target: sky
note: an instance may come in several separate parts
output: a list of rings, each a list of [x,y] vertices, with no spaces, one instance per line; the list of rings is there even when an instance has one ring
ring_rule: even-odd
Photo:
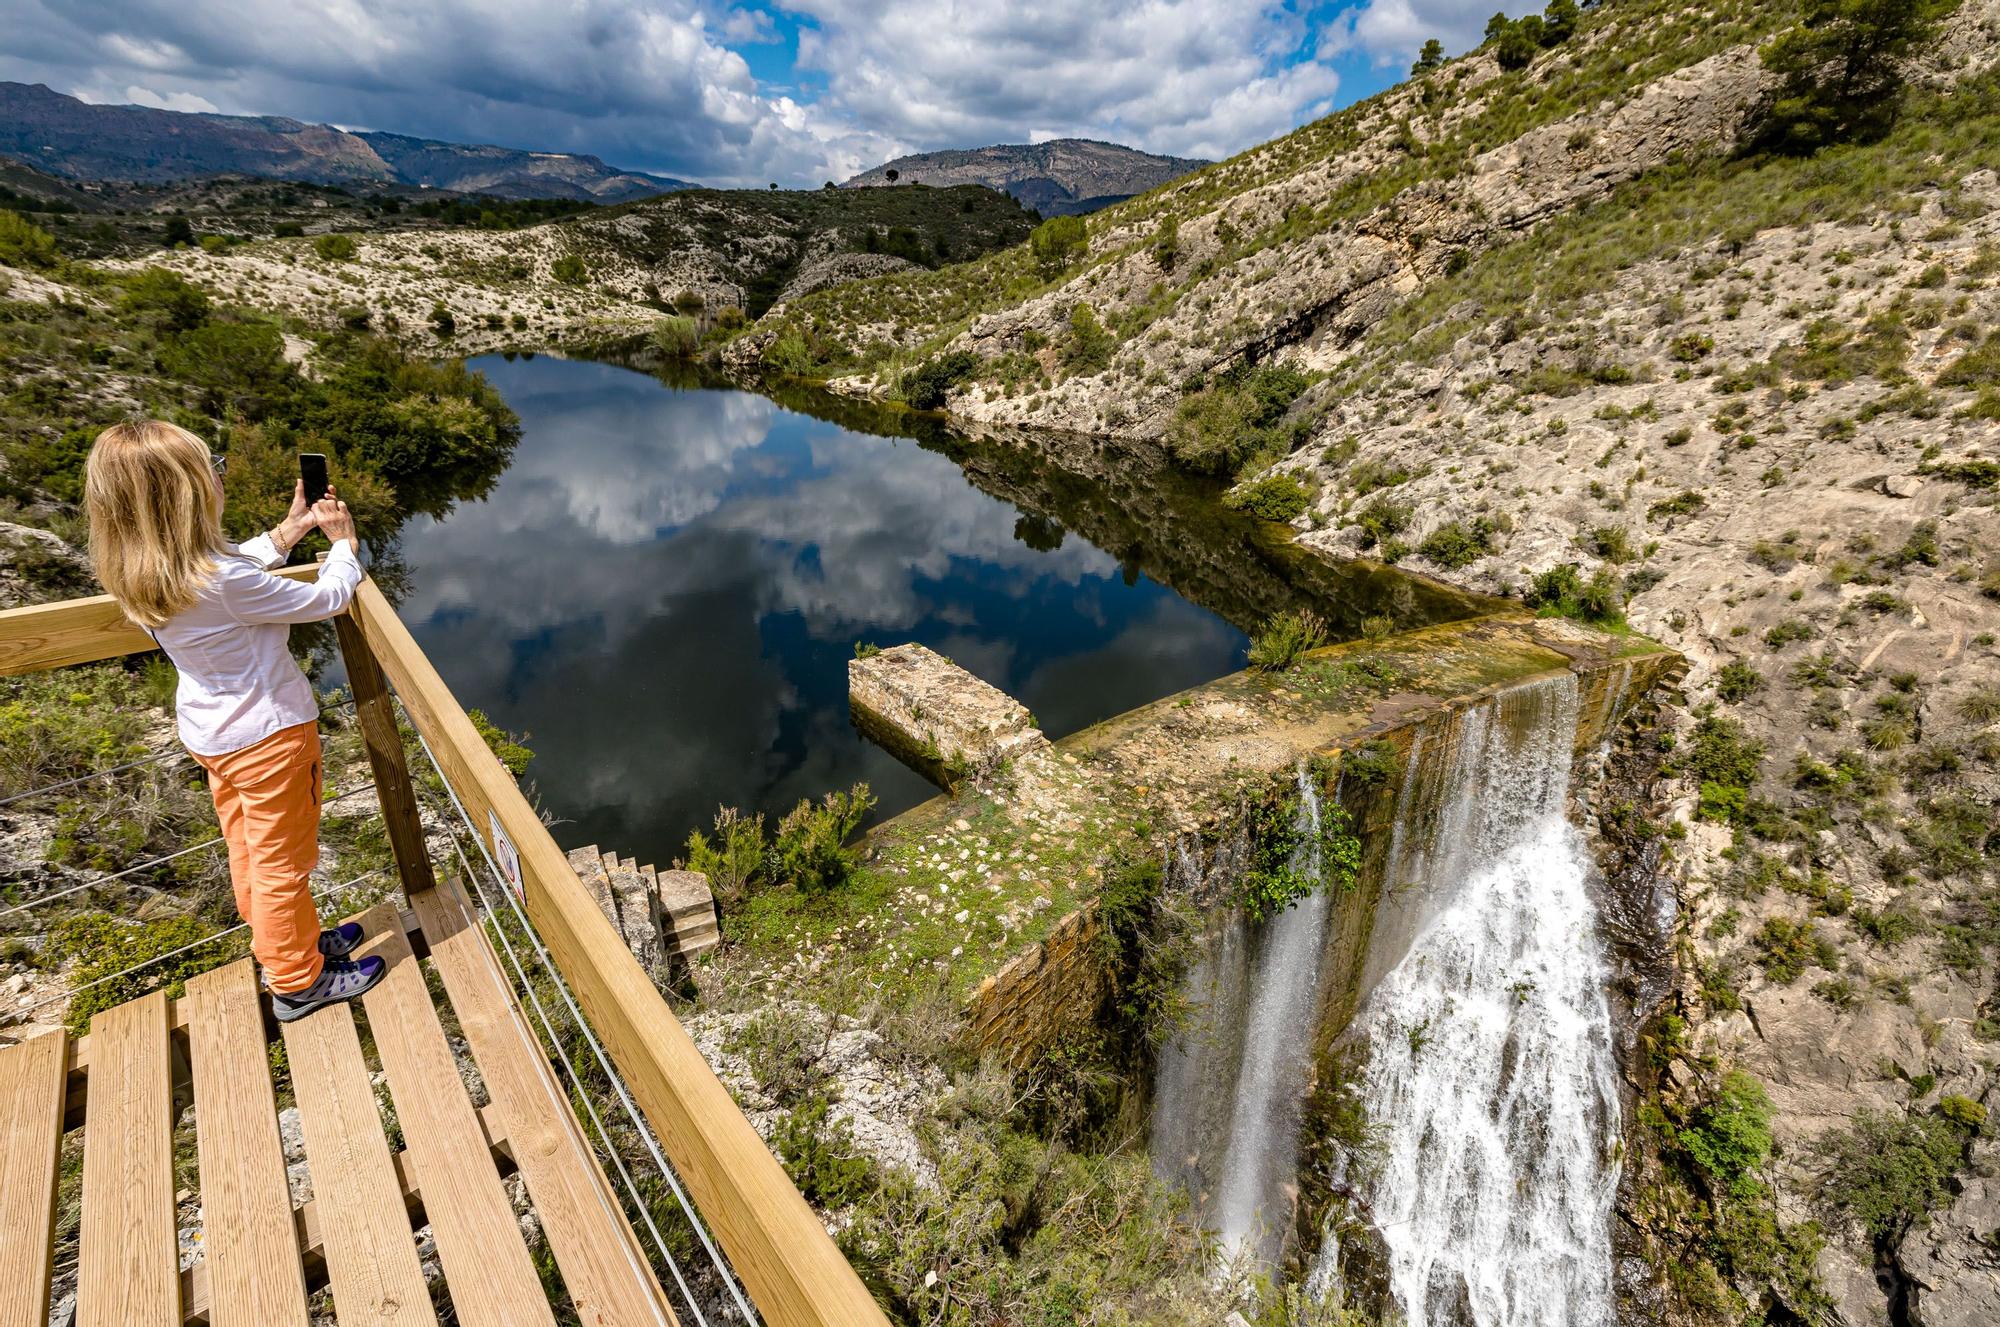
[[[1080,135],[1181,156],[1224,158],[1400,80],[1423,41],[1436,35],[1451,54],[1474,46],[1492,10],[1528,11],[1522,0],[886,0],[107,0],[1,0],[0,79],[42,83],[89,101],[294,118],[457,141],[595,154],[616,165],[719,185],[817,186],[909,152]]]

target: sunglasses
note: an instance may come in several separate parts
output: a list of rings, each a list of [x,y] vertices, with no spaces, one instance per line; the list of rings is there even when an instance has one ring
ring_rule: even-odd
[[[226,474],[228,458],[226,454],[215,453],[210,455],[209,459],[213,471],[217,478],[223,478]]]

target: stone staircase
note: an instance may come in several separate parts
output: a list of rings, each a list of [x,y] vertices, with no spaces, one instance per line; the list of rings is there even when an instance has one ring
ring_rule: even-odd
[[[639,962],[651,973],[663,973],[719,945],[720,936],[712,894],[705,876],[697,872],[656,869],[591,845],[569,852],[568,859],[589,892],[619,932]]]

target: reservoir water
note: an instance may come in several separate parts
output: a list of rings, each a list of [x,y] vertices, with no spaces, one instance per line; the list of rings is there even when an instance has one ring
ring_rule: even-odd
[[[1377,609],[1407,624],[1462,612],[1450,597],[1387,571],[1343,573],[1314,584],[1267,526],[1220,512],[1213,493],[1082,440],[1068,466],[1037,449],[964,440],[929,418],[803,395],[796,410],[745,390],[675,387],[644,373],[596,362],[492,356],[475,361],[522,417],[522,439],[509,468],[485,498],[462,503],[442,520],[414,517],[393,553],[406,578],[399,611],[462,702],[527,738],[536,755],[528,771],[565,847],[588,842],[665,865],[721,803],[773,815],[828,789],[867,779],[888,815],[930,796],[931,786],[852,730],[846,704],[846,664],[857,642],[921,641],[1023,701],[1053,737],[1243,666],[1248,628],[1294,601],[1317,603],[1338,629]]]

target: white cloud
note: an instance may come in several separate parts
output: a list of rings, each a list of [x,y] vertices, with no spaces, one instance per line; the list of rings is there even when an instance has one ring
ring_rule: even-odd
[[[164,95],[139,85],[128,85],[124,90],[121,100],[126,103],[174,111],[215,113],[218,108],[204,97],[190,92],[177,92]]]
[[[1339,86],[1336,71],[1314,58],[1301,58],[1307,28],[1286,6],[1230,0],[1026,0],[1001,6],[972,0],[793,0],[793,7],[817,23],[799,34],[799,65],[825,77],[822,107],[918,149],[1071,135],[1104,138],[1180,155],[1224,156],[1287,130],[1325,105]]]
[[[1182,155],[1225,157],[1327,111],[1341,88],[1335,60],[1402,61],[1433,33],[1455,49],[1475,41],[1493,0],[1012,0],[781,0],[787,14],[775,23],[767,0],[206,0],[13,0],[0,75],[160,105],[360,124],[452,140],[594,153],[616,163],[727,185],[839,179],[905,151],[1081,135]],[[762,84],[738,47],[766,51],[798,21],[795,75]]]
[[[1411,59],[1428,39],[1438,38],[1448,54],[1458,54],[1479,44],[1487,21],[1497,9],[1513,15],[1539,11],[1545,6],[1532,0],[1371,0],[1343,11],[1327,31],[1322,51],[1359,50],[1378,64]]]

